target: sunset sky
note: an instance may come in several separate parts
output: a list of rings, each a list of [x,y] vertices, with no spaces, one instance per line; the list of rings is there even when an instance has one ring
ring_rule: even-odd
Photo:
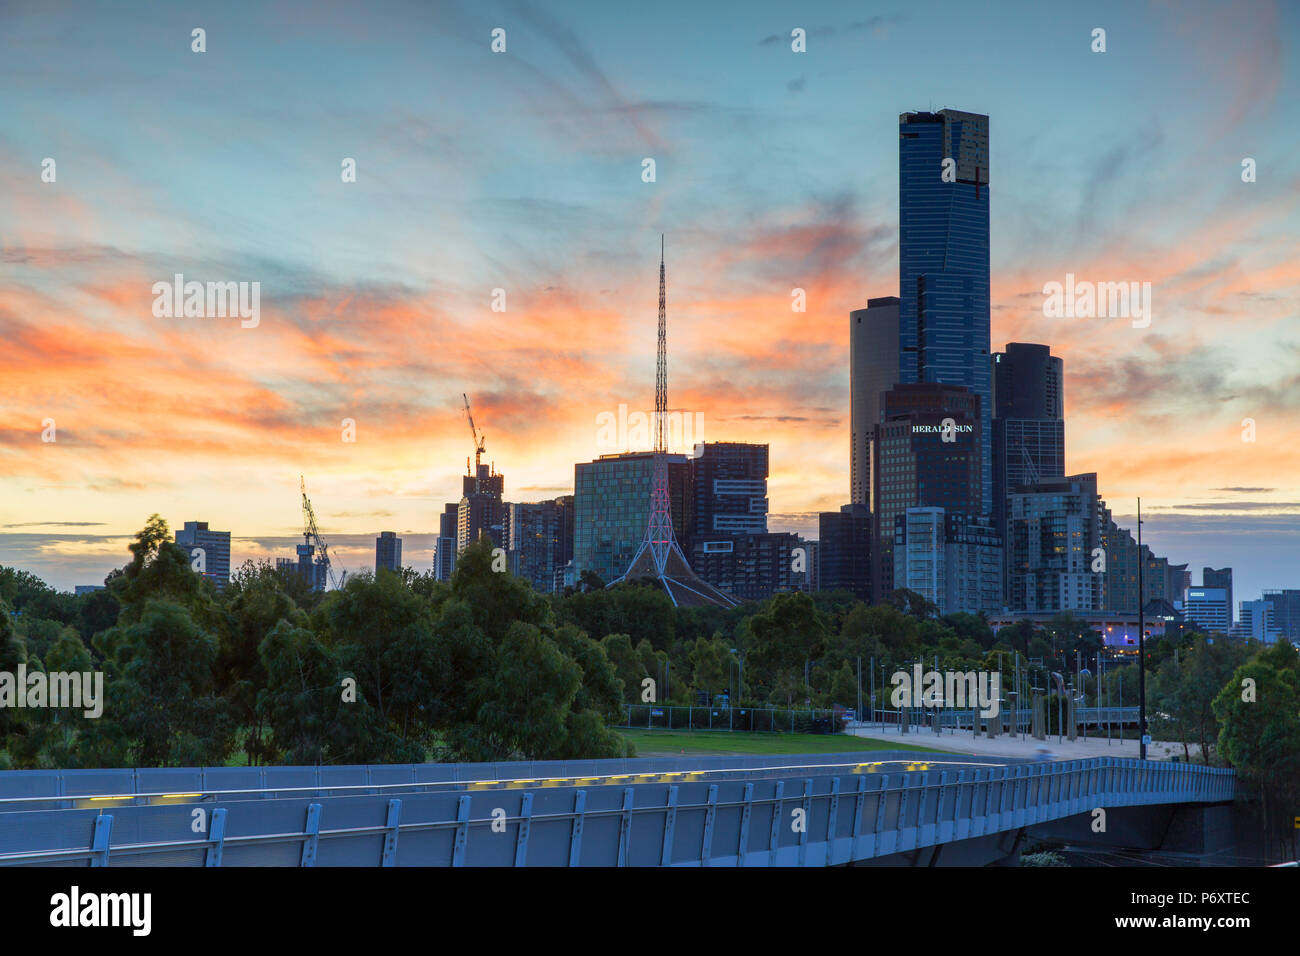
[[[1122,517],[1143,497],[1144,540],[1174,561],[1236,568],[1235,599],[1300,582],[1300,7],[1276,3],[925,3],[375,3],[5,4],[0,10],[0,563],[30,569],[60,588],[101,582],[151,513],[233,532],[232,562],[289,553],[301,532],[300,473],[343,568],[373,567],[375,534],[398,530],[408,566],[429,568],[439,511],[457,497],[472,442],[461,404],[466,391],[510,501],[572,494],[574,463],[620,449],[598,444],[599,413],[652,408],[659,234],[667,234],[669,407],[704,414],[704,439],[770,442],[772,529],[816,533],[816,514],[849,500],[848,311],[897,292],[898,113],[947,107],[990,115],[993,343],[1044,342],[1065,359],[1067,473],[1097,471],[1103,496]],[[179,272],[188,280],[260,282],[261,324],[242,329],[238,318],[155,318],[152,285]],[[1082,280],[1151,282],[1153,320],[1044,318],[1043,286],[1070,273]],[[794,27],[807,30],[807,53],[791,52]],[[807,290],[807,313],[791,312],[794,287]],[[191,52],[193,28],[206,29],[206,53]],[[1106,53],[1091,52],[1093,28],[1106,29]],[[489,51],[495,27],[506,30],[506,53]],[[357,182],[341,182],[343,159],[356,159]],[[507,312],[492,312],[492,289],[506,289]],[[657,182],[641,181],[645,157],[655,159]],[[56,182],[41,181],[44,158],[56,160]],[[1244,158],[1255,159],[1257,182],[1242,182]],[[54,419],[57,441],[42,442],[43,419]],[[356,442],[341,441],[345,418],[356,421]]]

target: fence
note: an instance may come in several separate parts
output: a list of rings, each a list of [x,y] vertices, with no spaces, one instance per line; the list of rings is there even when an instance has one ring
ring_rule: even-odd
[[[781,709],[715,706],[690,706],[643,704],[625,706],[623,727],[629,729],[722,730],[792,733],[839,733],[845,728],[843,717],[837,717],[834,709],[786,710]]]

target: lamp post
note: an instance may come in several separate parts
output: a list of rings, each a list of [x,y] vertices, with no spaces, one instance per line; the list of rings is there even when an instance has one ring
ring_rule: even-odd
[[[1138,567],[1139,639],[1139,717],[1140,759],[1145,760],[1147,755],[1147,725],[1145,691],[1145,657],[1143,583],[1143,566],[1141,546],[1141,523],[1140,496],[1137,500],[1137,521]]]

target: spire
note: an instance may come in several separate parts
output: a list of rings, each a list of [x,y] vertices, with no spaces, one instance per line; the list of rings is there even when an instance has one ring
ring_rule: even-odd
[[[664,261],[664,239],[661,233],[661,259],[659,279],[658,334],[655,412],[656,428],[649,521],[645,537],[625,574],[611,584],[648,578],[658,581],[675,605],[684,604],[694,606],[710,604],[725,607],[738,606],[735,598],[702,580],[693,571],[674,536],[669,489],[666,432],[667,406],[666,340],[666,277]]]

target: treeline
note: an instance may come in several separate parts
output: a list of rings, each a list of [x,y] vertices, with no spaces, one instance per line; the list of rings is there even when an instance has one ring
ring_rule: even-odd
[[[982,616],[943,615],[917,594],[902,590],[869,607],[846,593],[786,594],[736,608],[676,608],[660,589],[644,583],[607,588],[591,574],[565,595],[539,595],[523,580],[494,570],[487,539],[463,553],[450,583],[412,572],[351,575],[343,589],[312,593],[296,573],[246,561],[222,593],[194,571],[156,515],[132,542],[130,563],[108,575],[105,590],[79,596],[54,591],[29,573],[0,567],[0,671],[104,671],[106,702],[98,720],[72,710],[0,708],[0,768],[545,759],[626,755],[627,747],[610,725],[622,722],[625,705],[642,702],[648,677],[658,704],[716,703],[723,693],[736,706],[795,708],[858,704],[860,660],[864,703],[874,674],[875,705],[889,708],[889,675],[918,661],[927,669],[1001,671],[1008,691],[1017,654],[1026,685],[1054,689],[1051,671],[1074,675],[1077,660],[1091,667],[1080,682],[1085,704],[1137,705],[1137,668],[1108,662],[1102,680],[1093,662],[1102,639],[1082,621],[1063,614],[1041,627],[1024,620],[995,634]],[[1300,778],[1300,675],[1295,649],[1193,634],[1147,642],[1147,691],[1154,735],[1181,742],[1188,758],[1231,763],[1281,798]]]

